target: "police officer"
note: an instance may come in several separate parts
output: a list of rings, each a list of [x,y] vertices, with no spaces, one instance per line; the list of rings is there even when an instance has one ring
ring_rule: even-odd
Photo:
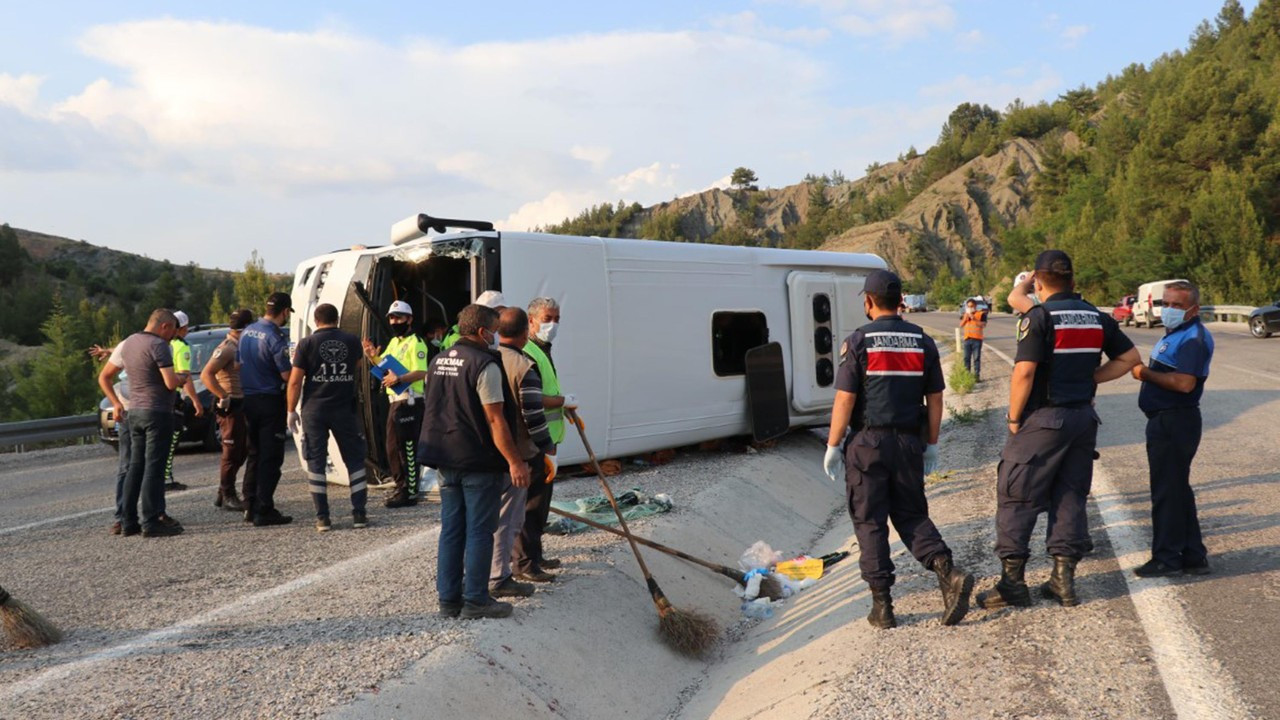
[[[422,399],[428,364],[427,344],[412,330],[413,310],[407,302],[397,300],[390,305],[387,317],[393,336],[383,353],[366,338],[363,342],[364,351],[371,364],[377,364],[385,358],[395,358],[407,372],[399,375],[389,369],[381,380],[390,401],[387,418],[385,445],[395,489],[385,502],[387,509],[417,505],[419,472],[416,462],[417,450],[416,445],[423,417]],[[406,389],[398,392],[396,385],[407,385]]]
[[[164,487],[166,491],[177,491],[187,489],[187,485],[174,481],[173,465],[178,445],[184,431],[185,412],[181,394],[184,390],[193,405],[193,411],[196,418],[203,417],[204,409],[195,388],[191,375],[192,368],[191,349],[185,339],[190,329],[188,316],[182,310],[175,310],[173,314],[179,325],[177,334],[170,342],[174,371],[183,381],[183,390],[175,394],[175,420],[173,434],[166,462],[165,474],[166,482]]]
[[[447,617],[477,618],[510,616],[512,605],[492,599],[488,583],[493,551],[493,533],[497,529],[503,472],[508,472],[515,487],[528,487],[529,467],[518,451],[511,431],[516,425],[517,404],[504,377],[498,347],[498,315],[493,309],[473,304],[459,313],[460,341],[433,361],[424,402],[426,411],[419,446],[419,461],[438,469],[441,476],[441,510],[437,581],[440,615]]]
[[[249,448],[244,481],[245,520],[257,527],[288,524],[293,518],[279,512],[274,506],[274,494],[280,478],[287,436],[287,412],[283,388],[291,373],[288,345],[283,329],[288,322],[292,311],[290,295],[276,291],[268,297],[264,317],[244,330],[240,339],[241,381],[245,396],[244,403]]]
[[[943,625],[955,625],[966,615],[975,578],[953,566],[952,554],[929,517],[923,477],[936,466],[944,384],[937,348],[933,340],[919,327],[902,319],[897,311],[902,299],[902,281],[892,272],[876,270],[867,277],[864,288],[864,311],[871,322],[851,334],[841,346],[841,362],[824,467],[833,480],[845,479],[848,505],[860,549],[861,575],[872,591],[873,607],[866,620],[882,630],[896,626],[890,591],[895,579],[888,538],[889,519],[914,557],[938,576],[944,606]],[[854,432],[846,441],[845,432],[849,427]]]
[[[1199,575],[1208,574],[1210,570],[1198,520],[1195,497],[1190,484],[1190,468],[1201,439],[1202,421],[1199,405],[1214,351],[1214,340],[1199,318],[1199,290],[1191,283],[1179,281],[1168,285],[1164,291],[1161,317],[1166,333],[1152,352],[1148,366],[1135,365],[1132,376],[1142,382],[1138,405],[1148,419],[1146,433],[1152,503],[1152,555],[1149,561],[1134,571],[1140,577],[1155,577],[1183,573]]]
[[[1032,600],[1024,578],[1030,539],[1039,513],[1047,512],[1047,547],[1055,562],[1049,582],[1041,586],[1041,593],[1067,607],[1079,604],[1073,584],[1076,563],[1089,550],[1085,501],[1090,490],[1099,418],[1091,405],[1098,384],[1126,375],[1140,359],[1131,341],[1122,333],[1113,319],[1074,293],[1073,261],[1060,250],[1046,250],[1036,258],[1034,288],[1042,303],[1031,308],[1019,322],[1017,350],[1011,380],[1007,420],[1009,433],[998,468],[997,553],[1002,563],[1002,576],[993,589],[977,596],[979,607],[1029,606]]]
[[[307,465],[310,492],[316,509],[316,527],[318,532],[328,532],[332,527],[328,502],[326,474],[329,435],[333,436],[349,476],[353,528],[367,528],[366,504],[367,488],[365,464],[366,446],[357,421],[356,390],[361,344],[356,336],[338,329],[338,311],[334,305],[326,303],[317,306],[313,314],[315,332],[300,341],[295,350],[292,369],[287,389],[288,425],[292,434],[302,433],[303,454]],[[296,411],[301,397],[301,417]]]
[[[200,373],[205,386],[216,399],[214,412],[219,426],[222,448],[220,471],[220,483],[215,505],[225,510],[243,512],[245,508],[237,494],[235,486],[236,475],[247,459],[247,429],[244,413],[244,395],[240,378],[239,342],[242,332],[255,319],[251,310],[240,309],[230,314],[228,335],[216,348]]]

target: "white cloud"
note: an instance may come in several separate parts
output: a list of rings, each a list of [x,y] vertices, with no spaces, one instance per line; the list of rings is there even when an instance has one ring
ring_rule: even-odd
[[[857,0],[846,4],[838,13],[833,21],[836,26],[851,35],[862,37],[881,37],[893,45],[908,40],[925,38],[937,31],[951,30],[956,21],[956,12],[945,0],[900,0],[893,2],[886,0]]]
[[[602,202],[599,193],[590,191],[574,192],[554,191],[541,199],[525,203],[503,221],[495,224],[497,228],[514,231],[526,231],[560,222],[567,218],[572,218],[591,206]]]
[[[43,79],[34,75],[27,74],[16,76],[0,72],[0,105],[8,105],[26,114],[33,113]]]
[[[1078,44],[1080,40],[1088,34],[1090,30],[1090,25],[1072,25],[1067,27],[1059,34],[1062,39],[1064,47],[1073,48]]]
[[[983,33],[978,29],[973,29],[966,32],[960,33],[955,36],[956,48],[965,52],[974,50],[985,44],[986,39]]]
[[[667,165],[660,162],[655,162],[650,165],[638,168],[619,176],[612,178],[609,183],[612,188],[621,193],[632,193],[641,188],[652,189],[668,189],[675,186],[676,178],[675,172],[679,169],[678,165]]]
[[[945,82],[921,87],[918,92],[922,98],[948,106],[948,112],[961,102],[973,102],[986,104],[1001,111],[1016,97],[1028,102],[1034,102],[1046,97],[1060,89],[1063,84],[1063,78],[1050,67],[1044,65],[1035,78],[1018,78],[1026,81],[1017,83],[997,80],[989,76],[974,77],[967,75],[958,75]]]
[[[595,168],[599,168],[603,166],[613,154],[611,149],[607,147],[575,145],[570,148],[570,156],[575,159],[588,163]]]
[[[830,30],[823,28],[798,27],[794,28],[781,28],[768,25],[753,11],[748,10],[733,14],[717,16],[711,19],[711,25],[716,29],[748,37],[765,38],[776,42],[818,45],[828,40],[831,34]]]

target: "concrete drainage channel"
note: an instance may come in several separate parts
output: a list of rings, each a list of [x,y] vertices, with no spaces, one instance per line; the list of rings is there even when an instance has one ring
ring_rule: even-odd
[[[673,716],[703,717],[724,699],[716,697],[727,680],[743,671],[742,663],[761,651],[757,629],[784,622],[802,605],[848,597],[847,570],[857,568],[853,557],[840,565],[834,581],[828,580],[790,600],[778,616],[762,624],[743,620],[730,580],[659,553],[642,549],[655,577],[676,607],[697,609],[712,615],[726,630],[725,639],[703,660],[686,659],[670,651],[656,636],[657,617],[631,553],[619,541],[607,561],[580,565],[573,580],[557,587],[542,606],[511,621],[485,621],[470,646],[441,646],[397,679],[333,714],[337,718],[409,717],[421,711],[437,717],[658,718]],[[759,539],[788,552],[825,552],[847,547],[851,530],[843,513],[843,489],[827,481],[821,467],[821,445],[812,435],[795,434],[769,450],[747,456],[708,456],[686,467],[710,482],[677,512],[635,524],[635,532],[699,556],[733,565],[744,549]],[[801,636],[776,642],[773,653],[786,652],[788,642],[805,642]],[[746,700],[751,705],[768,700],[763,697]],[[758,687],[767,696],[772,694],[766,683]]]

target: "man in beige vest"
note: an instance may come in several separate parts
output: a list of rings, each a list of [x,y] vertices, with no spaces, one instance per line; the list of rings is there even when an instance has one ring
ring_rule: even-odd
[[[534,360],[522,351],[529,339],[529,321],[524,309],[509,306],[501,312],[499,318],[500,351],[507,382],[516,401],[519,411],[513,433],[519,454],[527,462],[541,466],[545,453],[554,449],[544,413],[542,397],[542,383]],[[511,566],[514,535],[524,524],[527,487],[516,487],[508,475],[503,477],[502,494],[498,526],[494,536],[494,547],[490,578],[490,594],[494,597],[527,597],[534,592],[533,584],[516,582],[513,578]]]

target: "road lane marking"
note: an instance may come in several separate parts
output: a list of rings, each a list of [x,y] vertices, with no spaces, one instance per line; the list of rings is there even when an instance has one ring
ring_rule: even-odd
[[[0,528],[0,536],[11,534],[34,528],[109,512],[114,512],[114,506],[89,510],[41,520],[7,528]],[[194,493],[205,492],[213,486],[205,486],[166,494],[166,500],[180,498]]]
[[[139,637],[95,652],[83,658],[49,668],[30,678],[12,683],[0,689],[0,701],[9,702],[20,696],[37,692],[52,683],[58,682],[106,662],[125,658],[198,629],[202,626],[228,618],[236,618],[249,608],[324,582],[347,578],[353,573],[368,569],[371,564],[383,564],[392,558],[428,547],[438,538],[440,527],[435,526],[392,543],[319,569],[285,583],[244,596],[240,599],[172,625],[147,633]]]
[[[1100,462],[1095,462],[1093,477],[1094,491],[1091,496],[1103,519],[1103,531],[1107,534],[1130,598],[1152,650],[1153,660],[1177,717],[1211,720],[1235,720],[1254,717],[1229,674],[1209,653],[1179,599],[1176,586],[1164,578],[1143,579],[1133,575],[1132,570],[1145,562],[1149,554],[1149,543],[1145,534],[1138,530],[1138,520],[1127,512],[1118,498],[1122,497]],[[1012,367],[1015,360],[991,346],[994,353]]]

